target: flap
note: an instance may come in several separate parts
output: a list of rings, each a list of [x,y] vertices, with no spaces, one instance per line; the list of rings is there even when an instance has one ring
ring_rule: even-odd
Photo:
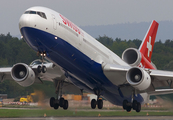
[[[160,95],[169,94],[173,93],[173,89],[157,89],[157,90],[150,92],[147,93],[150,95]]]

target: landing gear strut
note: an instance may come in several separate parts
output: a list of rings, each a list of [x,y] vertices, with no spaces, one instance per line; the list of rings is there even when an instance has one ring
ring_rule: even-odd
[[[50,107],[54,107],[52,108],[57,109],[60,107],[61,107],[65,110],[69,109],[68,108],[68,101],[66,100],[62,97],[62,93],[63,81],[59,81],[56,85],[57,86],[56,89],[57,95],[57,99],[56,99],[53,97],[50,98]]]
[[[97,104],[98,108],[98,109],[102,109],[103,107],[103,101],[104,100],[100,99],[100,90],[95,90],[95,94],[97,94],[97,101],[94,99],[91,100],[91,108],[94,109],[95,109]]]

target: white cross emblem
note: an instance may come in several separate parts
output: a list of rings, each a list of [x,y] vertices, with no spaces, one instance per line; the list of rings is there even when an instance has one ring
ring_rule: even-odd
[[[151,36],[149,36],[149,42],[147,42],[148,54],[148,58],[150,55],[151,50],[152,51],[151,38]]]
[[[143,64],[141,63],[140,62],[139,67],[144,68]]]

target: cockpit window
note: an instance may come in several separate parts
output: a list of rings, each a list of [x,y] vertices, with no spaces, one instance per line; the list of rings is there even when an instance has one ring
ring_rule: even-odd
[[[36,14],[36,11],[30,11],[30,14]]]
[[[46,15],[45,14],[45,13],[37,11],[25,11],[24,15],[25,14],[36,14],[45,19],[47,19]]]
[[[41,12],[37,12],[38,15],[46,19],[47,19],[45,13]]]
[[[31,12],[29,11],[25,11],[24,15],[25,14],[29,14]]]

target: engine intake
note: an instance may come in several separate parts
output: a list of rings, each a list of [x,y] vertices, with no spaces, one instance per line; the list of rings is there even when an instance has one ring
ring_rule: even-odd
[[[126,78],[128,83],[133,87],[141,91],[143,91],[149,88],[151,84],[151,78],[149,74],[144,70],[141,68],[136,67],[129,69],[129,70],[126,74]]]
[[[24,87],[26,87],[32,85],[35,81],[35,74],[33,70],[27,65],[23,63],[19,63],[15,64],[12,68],[11,73],[12,78],[20,85]]]
[[[141,54],[137,49],[133,48],[129,48],[125,50],[122,55],[122,59],[127,63],[132,66],[138,66],[140,63],[142,58]]]

